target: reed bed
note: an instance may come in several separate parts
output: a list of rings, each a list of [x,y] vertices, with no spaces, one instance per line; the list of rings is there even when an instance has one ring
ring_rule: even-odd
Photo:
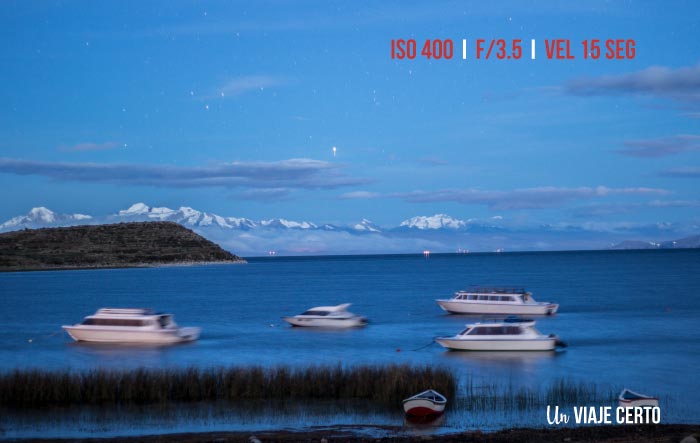
[[[603,387],[590,383],[577,382],[570,379],[563,378],[555,380],[545,387],[528,387],[522,386],[516,387],[511,384],[485,383],[475,384],[472,379],[468,379],[459,391],[456,402],[456,407],[471,410],[511,411],[540,409],[549,405],[558,405],[563,406],[604,404],[609,403],[617,397],[616,392],[610,387]]]
[[[178,402],[186,402],[292,399],[306,400],[319,399],[359,399],[387,405],[395,404],[402,399],[428,388],[436,389],[450,398],[454,396],[456,381],[451,372],[443,368],[403,365],[343,367],[339,365],[301,368],[279,367],[270,368],[256,367],[153,369],[117,370],[100,369],[81,372],[67,370],[51,371],[38,369],[18,370],[0,374],[0,406],[15,408],[31,408],[76,405],[133,405]]]

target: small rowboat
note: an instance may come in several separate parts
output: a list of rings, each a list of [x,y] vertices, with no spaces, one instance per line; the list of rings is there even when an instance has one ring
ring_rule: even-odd
[[[619,406],[624,407],[642,407],[647,406],[654,407],[658,407],[658,398],[640,394],[625,388],[620,394],[618,399],[619,401]]]
[[[433,390],[427,390],[402,401],[403,403],[403,408],[407,415],[411,416],[420,417],[437,416],[442,414],[446,406],[447,400],[443,395]]]

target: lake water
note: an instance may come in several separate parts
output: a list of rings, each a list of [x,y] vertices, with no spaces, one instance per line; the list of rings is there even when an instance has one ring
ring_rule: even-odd
[[[160,268],[16,273],[0,273],[0,371],[32,367],[60,369],[246,365],[281,365],[391,363],[445,365],[465,380],[542,389],[561,378],[603,386],[618,391],[623,387],[661,397],[663,422],[700,423],[698,368],[700,364],[700,250],[521,253],[412,256],[371,256],[251,259],[248,264]],[[456,334],[472,318],[445,314],[433,300],[450,296],[456,290],[475,284],[525,286],[537,300],[559,302],[560,314],[537,320],[540,332],[557,334],[570,345],[565,351],[552,353],[469,353],[447,352],[437,345],[427,346],[435,336]],[[151,307],[174,314],[180,325],[203,327],[202,339],[194,343],[164,348],[74,344],[61,330],[60,325],[80,322],[82,317],[106,306],[123,307]],[[89,416],[80,426],[68,427],[75,414],[65,419],[18,415],[0,422],[0,437],[100,433],[105,435],[159,432],[167,426],[153,417],[140,424],[135,418],[127,425],[105,421],[93,426]],[[179,420],[167,414],[168,430],[256,429],[314,426],[318,423],[291,414],[247,420],[209,412],[187,412]],[[371,322],[366,328],[338,331],[325,331],[288,327],[280,317],[300,313],[311,306],[352,302],[351,311],[368,317]],[[401,415],[361,414],[351,417],[340,412],[321,419],[322,423],[402,425]],[[479,423],[454,410],[447,415],[441,429],[458,430],[479,427]],[[541,410],[518,415],[517,425],[546,426],[546,415]],[[491,427],[510,426],[513,422],[506,413],[491,418]]]

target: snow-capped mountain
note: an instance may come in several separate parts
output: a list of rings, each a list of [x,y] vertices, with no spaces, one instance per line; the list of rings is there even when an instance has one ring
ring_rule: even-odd
[[[45,207],[35,207],[29,211],[27,215],[17,216],[9,220],[4,223],[0,224],[0,231],[8,231],[29,228],[36,228],[54,226],[66,226],[89,223],[92,218],[91,216],[77,213],[75,214],[58,214]]]
[[[313,223],[304,221],[300,222],[283,219],[276,219],[262,220],[259,222],[260,226],[267,227],[277,228],[298,229],[318,229],[317,225]]]
[[[355,231],[380,233],[381,231],[378,226],[369,220],[364,218],[358,223],[353,225],[352,227]]]
[[[227,229],[252,229],[258,226],[255,222],[246,218],[224,217],[214,214],[199,211],[189,207],[181,207],[176,210],[165,207],[150,207],[142,203],[136,203],[127,209],[119,211],[118,213],[110,217],[115,221],[172,221],[190,227],[217,227]]]
[[[404,228],[424,230],[451,229],[456,230],[462,229],[467,226],[467,222],[457,219],[445,214],[436,214],[432,216],[418,216],[405,220],[399,224],[399,228]]]

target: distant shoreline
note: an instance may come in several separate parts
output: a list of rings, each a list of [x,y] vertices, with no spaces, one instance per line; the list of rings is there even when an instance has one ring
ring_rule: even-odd
[[[244,260],[181,225],[170,222],[135,222],[117,224],[48,228],[0,233],[0,271],[9,272],[153,267],[170,266],[188,266],[210,264],[243,263]]]
[[[584,443],[643,442],[676,443],[689,436],[700,437],[700,425],[682,424],[661,424],[659,425],[634,425],[584,426],[572,428],[526,428],[508,429],[492,432],[485,432],[478,430],[444,434],[430,434],[430,427],[412,429],[403,427],[369,426],[358,425],[344,426],[334,426],[306,431],[254,431],[186,433],[96,438],[40,438],[12,439],[16,442],[61,443],[160,443],[165,441],[173,443],[211,443],[250,442],[253,435],[263,443],[287,443],[320,442],[324,439],[331,443],[355,442],[360,443],[378,442],[395,443],[423,443],[427,441],[434,443],[470,442],[475,443],[504,443],[519,442],[558,443],[565,441]],[[361,431],[374,427],[384,437],[371,437]]]
[[[30,272],[53,271],[82,270],[120,269],[149,268],[185,267],[196,266],[223,265],[239,265],[249,263],[244,258],[236,261],[212,261],[192,262],[170,263],[143,263],[124,265],[126,264],[111,264],[83,266],[62,266],[50,267],[50,266],[31,268],[19,268],[15,269],[9,268],[0,268],[0,273],[9,272]]]

